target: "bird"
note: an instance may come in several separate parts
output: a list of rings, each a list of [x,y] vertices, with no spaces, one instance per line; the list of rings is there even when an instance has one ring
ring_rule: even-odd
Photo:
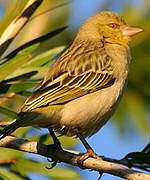
[[[70,136],[74,136],[80,139],[87,151],[80,160],[91,156],[97,158],[99,157],[94,151],[85,138],[90,137],[100,130],[112,116],[116,110],[120,102],[126,88],[128,77],[131,57],[129,45],[131,37],[143,31],[141,28],[128,25],[120,15],[114,12],[108,11],[103,11],[97,13],[85,21],[79,30],[73,42],[70,46],[58,59],[51,67],[41,83],[35,89],[31,96],[27,99],[21,108],[18,118],[11,124],[0,131],[0,140],[14,132],[18,128],[26,126],[36,126],[42,128],[48,128],[49,131],[53,139],[55,145],[59,147],[61,146],[59,141],[55,134],[55,131],[61,135]]]

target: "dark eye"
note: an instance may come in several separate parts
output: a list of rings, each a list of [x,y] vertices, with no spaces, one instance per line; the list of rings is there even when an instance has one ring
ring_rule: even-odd
[[[115,23],[112,23],[108,25],[113,29],[115,29],[119,26]]]

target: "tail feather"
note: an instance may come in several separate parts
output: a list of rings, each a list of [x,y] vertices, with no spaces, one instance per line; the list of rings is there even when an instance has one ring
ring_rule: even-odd
[[[23,125],[22,121],[20,120],[22,119],[18,119],[11,124],[6,127],[2,130],[0,132],[0,140],[4,138],[12,133],[17,129]]]
[[[32,125],[32,120],[36,118],[39,114],[40,113],[32,112],[22,112],[18,114],[19,118],[11,123],[11,124],[6,127],[2,130],[0,132],[0,140],[4,138],[14,132],[14,131],[20,127],[31,125]]]

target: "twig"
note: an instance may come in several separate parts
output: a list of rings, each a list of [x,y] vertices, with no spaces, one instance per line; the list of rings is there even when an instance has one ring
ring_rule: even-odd
[[[17,162],[16,159],[8,159],[6,160],[0,160],[0,165],[11,164],[15,164]]]
[[[6,126],[11,124],[12,123],[14,122],[12,121],[9,121],[5,122],[0,122],[0,126]],[[14,119],[14,121],[15,121],[15,120]]]
[[[10,23],[0,38],[0,57],[3,54],[8,47],[12,41],[23,27],[28,21],[31,16],[39,6],[42,2],[44,0],[29,0],[27,4],[20,14]]]
[[[116,163],[127,166],[128,167],[132,167],[140,169],[145,171],[150,172],[148,169],[149,167],[150,169],[150,165],[145,163],[142,164],[141,162],[140,164],[138,163],[132,162],[132,164],[128,161],[124,159],[118,160],[111,158],[103,157],[103,160],[111,162]]]
[[[67,151],[69,150],[55,149],[55,152],[52,146],[51,146],[39,143],[33,141],[23,140],[25,139],[20,139],[10,136],[8,136],[6,137],[0,141],[0,147],[2,147],[14,149],[25,152],[37,154],[47,157],[52,158],[61,162],[67,163],[75,166],[79,166],[77,164],[76,158],[78,155],[78,153],[75,153],[77,154]],[[134,180],[150,180],[150,174],[145,173],[133,170],[129,168],[124,167],[115,163],[110,162],[102,160],[100,160],[92,158],[89,158],[85,160],[83,164],[83,168],[97,171],[106,173],[123,178],[123,179]]]
[[[10,93],[5,96],[1,98],[0,99],[0,104],[3,104],[4,103],[11,98],[15,96],[15,93]]]
[[[148,143],[146,147],[142,150],[142,152],[147,153],[149,153],[150,151],[150,143]]]

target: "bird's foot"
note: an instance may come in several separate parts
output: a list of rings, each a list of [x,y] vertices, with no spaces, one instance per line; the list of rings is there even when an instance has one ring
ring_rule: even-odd
[[[88,149],[88,151],[82,155],[78,156],[76,160],[79,167],[83,169],[84,169],[83,165],[84,161],[90,157],[97,159],[101,159],[99,160],[103,159],[95,153],[92,149]]]
[[[61,144],[57,137],[56,136],[52,128],[48,128],[49,132],[52,137],[54,144],[49,144],[48,146],[47,157],[49,157],[49,152],[51,152],[51,156],[50,154],[51,158],[51,161],[50,159],[46,159],[51,163],[51,167],[46,167],[47,169],[51,169],[55,167],[57,164],[58,163],[60,163],[60,161],[55,158],[54,157],[54,153],[58,150],[62,150]]]
[[[103,172],[99,172],[99,176],[97,180],[100,180],[102,178]]]
[[[57,150],[62,150],[62,148],[60,144],[49,144],[48,147],[48,152],[50,150],[52,156],[51,159],[47,158],[48,162],[50,162],[50,167],[46,167],[47,169],[51,169],[55,167],[57,164],[58,163],[60,163],[60,161],[54,158],[53,155]]]
[[[57,163],[61,163],[60,162],[59,160],[54,160],[52,157],[51,159],[47,159],[48,161],[49,163],[50,161],[50,167],[47,167],[46,165],[47,170],[48,168],[49,170],[54,168],[57,164]]]
[[[88,149],[88,151],[84,154],[77,157],[76,160],[78,165],[81,169],[85,169],[83,165],[84,161],[89,158],[91,157],[97,159],[102,160],[102,158],[95,153],[92,149]],[[98,173],[100,174],[98,180],[100,180],[103,174],[104,173],[100,172]]]

